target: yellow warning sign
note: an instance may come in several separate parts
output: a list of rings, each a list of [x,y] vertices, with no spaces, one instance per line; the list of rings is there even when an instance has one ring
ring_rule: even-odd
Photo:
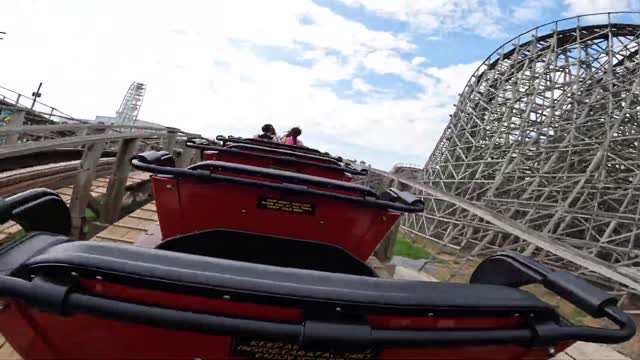
[[[257,208],[272,210],[288,212],[305,215],[315,215],[315,205],[309,203],[293,202],[284,200],[265,197],[259,197]]]
[[[239,339],[235,339],[233,347],[232,355],[236,357],[247,357],[253,359],[288,360],[364,360],[375,359],[377,354],[372,351],[354,352],[343,352],[339,353],[335,352],[314,350],[306,350],[301,348],[297,345],[284,342],[259,340]]]

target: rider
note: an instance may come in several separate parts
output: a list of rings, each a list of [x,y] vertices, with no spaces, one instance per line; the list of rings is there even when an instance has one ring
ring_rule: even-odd
[[[298,139],[302,132],[300,128],[298,127],[292,127],[287,133],[280,141],[282,143],[290,145],[297,145],[302,146],[304,145],[302,141]]]
[[[276,136],[276,131],[272,124],[266,124],[262,126],[262,133],[254,136],[254,138],[259,139],[270,141],[278,141],[277,134]]]

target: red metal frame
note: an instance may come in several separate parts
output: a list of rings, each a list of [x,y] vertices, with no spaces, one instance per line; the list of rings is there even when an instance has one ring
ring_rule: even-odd
[[[286,171],[321,177],[340,181],[351,182],[354,178],[349,174],[336,168],[329,168],[306,163],[291,161],[286,159],[268,158],[256,156],[245,152],[238,152],[234,153],[228,152],[204,151],[202,157],[204,161],[221,161],[260,167]]]
[[[316,195],[304,194],[277,189],[262,188],[255,186],[219,182],[211,183],[188,178],[175,178],[159,176],[152,176],[155,200],[163,239],[196,231],[220,228],[307,240],[321,241],[339,246],[362,260],[366,260],[372,253],[399,217],[400,213],[379,208],[369,207],[359,203]],[[264,197],[292,202],[311,204],[316,208],[313,215],[258,208],[258,197]]]
[[[235,357],[231,354],[234,340],[229,336],[219,336],[113,321],[86,315],[75,315],[64,317],[32,309],[20,302],[9,300],[9,307],[0,313],[0,330],[15,350],[26,360],[47,358],[72,359],[250,359],[246,357]],[[300,309],[293,309],[212,299],[162,291],[136,288],[99,280],[80,279],[85,292],[100,296],[142,303],[151,303],[167,306],[237,317],[239,309],[244,317],[277,319],[285,322],[298,323],[304,319],[304,312]],[[394,348],[380,349],[379,354],[367,358],[385,360],[428,359],[550,359],[548,348],[533,348],[510,345],[500,346],[470,346],[415,348]],[[517,327],[523,323],[515,317],[468,317],[437,319],[424,317],[406,318],[390,316],[368,316],[371,325],[376,328],[435,329],[446,323],[445,328],[484,328],[489,329]],[[555,344],[554,350],[559,353],[572,343]],[[301,355],[292,359],[306,359]]]

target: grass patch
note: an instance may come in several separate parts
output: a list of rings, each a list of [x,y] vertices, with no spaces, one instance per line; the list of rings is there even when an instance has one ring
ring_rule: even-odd
[[[412,259],[429,259],[433,256],[428,250],[421,246],[415,245],[410,241],[406,239],[402,238],[398,238],[395,243],[394,248],[393,254],[396,256],[400,256]]]
[[[85,212],[84,215],[86,220],[88,221],[92,221],[96,219],[97,219],[97,215],[89,208],[85,208]]]
[[[97,219],[97,215],[89,208],[85,208],[84,216],[86,222],[90,222],[95,220]],[[89,232],[89,228],[88,224],[85,224],[82,230],[84,234],[87,234]]]
[[[26,236],[26,232],[24,229],[20,229],[20,230],[11,236],[11,238],[6,242],[16,241]]]
[[[12,235],[4,239],[0,242],[0,251],[1,253],[3,248],[4,249],[8,247],[13,243],[20,240],[21,239],[26,236],[26,233],[24,229],[21,229]]]

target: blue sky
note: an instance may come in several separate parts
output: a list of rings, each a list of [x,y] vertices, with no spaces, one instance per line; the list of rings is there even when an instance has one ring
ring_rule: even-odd
[[[605,11],[640,10],[640,0],[273,0],[172,1],[168,0],[126,1],[70,0],[46,1],[4,0],[2,31],[9,33],[0,44],[7,55],[0,58],[0,85],[29,94],[40,81],[44,82],[41,100],[77,117],[93,119],[97,115],[113,115],[131,81],[144,82],[148,88],[140,118],[211,136],[219,134],[252,135],[266,122],[273,123],[281,133],[291,126],[302,126],[305,144],[387,169],[399,161],[423,165],[444,128],[467,79],[486,56],[514,36],[540,24],[568,16]],[[638,21],[628,17],[623,21]]]

